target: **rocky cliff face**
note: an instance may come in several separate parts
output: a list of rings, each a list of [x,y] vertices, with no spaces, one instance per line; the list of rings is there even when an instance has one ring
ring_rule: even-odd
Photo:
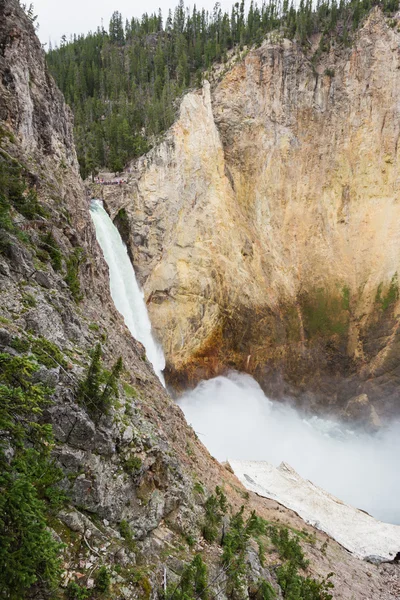
[[[296,43],[270,38],[200,90],[183,97],[179,118],[162,144],[131,165],[130,183],[121,192],[107,187],[103,192],[111,214],[129,222],[128,246],[144,286],[153,324],[167,354],[169,380],[176,385],[191,383],[231,367],[252,373],[272,397],[292,396],[304,406],[348,414],[347,401],[363,392],[383,418],[399,412],[397,381],[399,370],[398,336],[399,206],[399,135],[400,33],[376,8],[360,29],[351,48],[333,47],[315,65]],[[366,420],[374,408],[366,403]]]
[[[18,167],[28,184],[25,194],[30,198],[37,196],[41,209],[34,219],[19,204],[10,208],[11,225],[0,218],[0,350],[3,357],[27,358],[36,366],[35,383],[51,389],[51,402],[40,419],[52,425],[55,439],[53,455],[63,472],[62,486],[69,498],[60,512],[50,514],[52,534],[64,543],[60,597],[161,598],[164,582],[178,590],[181,573],[199,552],[209,568],[212,593],[226,599],[228,578],[221,564],[221,545],[205,541],[202,530],[207,521],[206,500],[219,484],[225,490],[229,507],[224,518],[225,531],[231,514],[244,502],[246,516],[253,510],[271,522],[285,524],[301,532],[303,549],[312,562],[307,573],[322,577],[334,570],[336,591],[341,598],[395,598],[397,565],[379,567],[356,560],[323,534],[310,528],[295,514],[270,501],[246,493],[232,473],[212,459],[158,381],[144,357],[142,346],[132,339],[119,314],[115,310],[109,294],[107,269],[96,242],[83,187],[78,173],[69,112],[46,69],[43,52],[30,24],[16,0],[7,0],[0,5],[0,174]],[[78,400],[77,390],[90,361],[89,351],[100,341],[106,365],[111,365],[117,356],[122,356],[125,368],[119,387],[119,397],[108,414],[94,418]],[[260,578],[270,582],[281,598],[274,568],[281,559],[272,545],[262,565],[253,541],[246,550],[243,598],[256,595]],[[224,163],[220,140],[212,118],[209,96],[192,95],[186,100],[187,117],[195,124],[193,113],[198,107],[207,116],[215,145],[214,159]],[[238,236],[246,253],[242,260],[254,261],[247,238],[228,224],[229,211],[220,226],[229,227],[232,237]],[[110,592],[102,593],[95,579],[101,565],[110,575]],[[192,238],[181,238],[182,248],[210,243]],[[218,194],[232,193],[223,172]],[[158,158],[173,157],[174,147],[165,145]],[[24,597],[47,597],[47,592],[39,587]],[[179,197],[173,197],[177,210],[169,213],[180,222]],[[217,281],[220,274],[210,275],[210,300]],[[149,251],[147,272],[160,255]],[[205,306],[203,310],[219,319],[219,307],[215,301],[216,310]],[[161,241],[162,217],[152,230]],[[2,207],[6,188],[2,177],[0,192]],[[149,219],[143,198],[142,224]],[[182,260],[179,267],[181,275],[189,265]],[[171,165],[173,175],[179,178],[179,167]],[[70,583],[80,583],[81,588],[64,588]],[[234,251],[232,243],[225,239],[227,251]],[[209,186],[214,177],[210,162]],[[221,218],[217,205],[213,218]],[[177,272],[171,262],[171,278]]]

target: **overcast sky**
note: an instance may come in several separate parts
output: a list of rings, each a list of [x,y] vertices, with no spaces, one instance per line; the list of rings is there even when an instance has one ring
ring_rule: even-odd
[[[69,38],[70,34],[78,34],[96,30],[103,18],[104,27],[108,28],[109,21],[113,11],[118,10],[123,14],[124,18],[139,17],[145,12],[151,13],[161,8],[165,19],[169,8],[173,8],[178,4],[178,0],[148,0],[142,1],[130,0],[33,0],[35,12],[38,16],[39,27],[38,34],[43,44],[48,43],[50,38],[53,44],[58,43],[63,33]],[[198,8],[212,9],[216,0],[188,0],[184,4],[192,7],[195,2]],[[220,0],[222,9],[230,9],[234,0]]]

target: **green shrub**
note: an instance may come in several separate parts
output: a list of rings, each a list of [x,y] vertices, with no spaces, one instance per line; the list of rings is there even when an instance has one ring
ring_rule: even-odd
[[[193,487],[193,491],[196,493],[201,494],[199,495],[204,495],[205,492],[204,489],[203,485],[199,482],[195,482]]]
[[[20,353],[24,353],[29,351],[30,347],[30,343],[26,338],[20,337],[14,337],[12,341],[10,342],[10,346],[18,352]]]
[[[288,600],[331,600],[332,596],[329,591],[334,587],[330,579],[333,574],[331,572],[325,579],[319,580],[308,577],[304,577],[298,573],[298,569],[307,569],[309,562],[305,557],[297,536],[291,536],[287,527],[268,526],[267,531],[273,544],[277,547],[280,557],[286,562],[277,569],[277,580],[282,590],[284,598]]]
[[[126,382],[122,382],[122,386],[124,391],[125,396],[128,398],[136,398],[138,394],[136,390],[133,386]]]
[[[121,520],[120,524],[119,525],[119,529],[120,533],[126,542],[128,546],[131,550],[134,550],[135,546],[134,538],[133,533],[129,524],[126,520]]]
[[[124,470],[131,474],[135,474],[139,472],[142,466],[142,460],[138,457],[133,457],[126,459],[124,462]]]
[[[276,597],[276,593],[273,587],[268,581],[264,580],[259,580],[259,586],[255,594],[251,597],[257,600],[274,600]]]
[[[108,413],[113,403],[118,397],[118,382],[123,368],[122,357],[118,358],[110,373],[104,370],[102,366],[102,352],[101,345],[97,344],[92,353],[92,359],[88,369],[86,377],[80,384],[78,390],[78,401],[83,404],[94,419],[100,418],[101,415]]]
[[[86,600],[90,598],[91,594],[90,590],[86,586],[81,586],[75,582],[70,582],[66,589],[66,593],[68,600]]]
[[[41,236],[41,244],[47,253],[51,261],[53,269],[56,271],[60,271],[62,268],[62,254],[60,249],[54,237],[51,232],[47,232],[47,233]]]
[[[48,368],[55,368],[60,365],[64,368],[66,368],[67,364],[63,354],[59,348],[53,343],[47,339],[42,337],[39,337],[32,340],[32,352],[37,360],[39,362]]]
[[[30,220],[34,219],[38,217],[43,217],[47,216],[45,209],[41,206],[38,200],[37,192],[34,188],[30,188],[25,190],[23,194],[13,200],[13,204],[16,210],[26,218]]]
[[[397,271],[393,276],[386,295],[382,295],[382,282],[378,287],[375,299],[376,303],[381,305],[382,311],[385,311],[398,300],[399,296],[398,278]]]
[[[296,565],[289,561],[277,569],[277,580],[282,590],[283,596],[286,600],[331,600],[333,597],[330,591],[334,586],[330,580],[333,574],[331,573],[324,579],[319,581],[312,578],[299,575]]]
[[[10,213],[10,207],[11,209],[10,203],[0,189],[0,229],[8,231],[13,231],[14,228]]]
[[[246,564],[246,554],[250,540],[254,535],[266,532],[265,529],[264,521],[258,518],[253,510],[246,522],[243,517],[244,509],[243,505],[239,511],[231,518],[228,531],[223,540],[223,546],[222,563],[225,570],[227,580],[226,587],[226,593],[228,597],[233,597],[237,595],[244,596],[247,569]]]
[[[110,574],[108,570],[105,566],[101,566],[95,575],[95,584],[97,589],[101,592],[106,592],[108,591],[110,586],[111,578]]]
[[[223,516],[227,511],[227,503],[226,496],[217,485],[215,495],[210,495],[205,502],[205,519],[202,528],[202,534],[205,540],[210,543],[214,542],[218,536]]]
[[[83,297],[81,290],[79,276],[80,267],[84,259],[84,253],[82,248],[75,248],[68,258],[66,262],[66,275],[64,279],[68,286],[70,290],[71,294],[73,298],[77,303],[81,301]]]
[[[193,548],[195,546],[196,542],[195,538],[191,534],[187,533],[186,535],[185,533],[185,539],[189,547],[189,548]]]
[[[168,587],[165,595],[165,600],[169,600],[173,598],[175,600],[207,600],[208,596],[207,590],[208,588],[208,576],[207,567],[199,554],[196,554],[194,558],[190,564],[186,566],[182,573],[180,580],[177,585],[171,586]]]
[[[14,461],[8,469],[4,469],[0,474],[0,588],[6,592],[6,598],[20,600],[31,586],[40,580],[44,580],[53,587],[57,584],[60,573],[60,566],[59,555],[60,546],[53,538],[47,527],[45,502],[39,498],[35,485],[35,481],[24,465],[24,459],[22,454],[18,462]]]
[[[28,219],[32,219],[46,216],[46,212],[43,207],[39,203],[36,190],[27,184],[23,171],[20,165],[15,161],[5,158],[4,155],[0,155],[0,227],[10,231],[14,228],[11,216],[11,207]]]
[[[272,542],[279,551],[280,557],[291,562],[297,567],[305,569],[308,565],[308,561],[306,560],[298,539],[296,536],[290,536],[288,528],[284,527],[269,526],[269,535]]]
[[[32,294],[26,293],[22,295],[22,302],[26,308],[31,308],[36,307],[37,303],[35,298]]]

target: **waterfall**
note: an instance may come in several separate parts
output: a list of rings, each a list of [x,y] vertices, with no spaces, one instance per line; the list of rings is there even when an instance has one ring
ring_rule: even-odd
[[[162,372],[165,366],[165,360],[162,349],[154,339],[151,329],[151,324],[144,299],[144,295],[137,282],[134,270],[128,255],[126,247],[121,238],[120,234],[105,210],[101,201],[92,199],[90,210],[91,216],[95,226],[97,239],[109,268],[111,296],[117,309],[124,318],[125,322],[133,337],[142,343],[145,347],[148,360],[152,363],[155,372],[164,386],[165,384]]]

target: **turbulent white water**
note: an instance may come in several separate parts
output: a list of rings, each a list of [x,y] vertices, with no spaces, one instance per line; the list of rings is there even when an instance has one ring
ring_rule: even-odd
[[[124,318],[125,322],[133,337],[141,342],[145,346],[147,359],[152,363],[154,369],[161,382],[164,384],[162,372],[165,366],[165,361],[162,349],[155,341],[152,335],[151,326],[143,294],[138,285],[132,265],[125,246],[117,229],[104,209],[101,201],[92,199],[90,211],[95,227],[97,239],[100,245],[109,268],[111,293],[115,306]]]
[[[400,524],[400,479],[398,467],[400,452],[400,424],[393,424],[391,428],[372,436],[347,430],[340,424],[316,418],[306,419],[291,407],[269,400],[255,381],[248,375],[233,373],[226,377],[220,377],[200,383],[195,390],[186,393],[178,400],[187,420],[194,428],[211,453],[219,460],[233,459],[254,461],[265,460],[277,466],[283,461],[289,463],[299,474],[353,506],[364,510],[382,521]]]

